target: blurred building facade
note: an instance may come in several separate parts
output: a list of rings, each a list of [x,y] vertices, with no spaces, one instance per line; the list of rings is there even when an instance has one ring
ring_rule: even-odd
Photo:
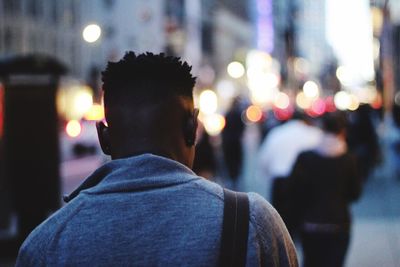
[[[39,1],[37,0],[4,0],[0,2],[0,56],[12,56],[18,54],[42,53],[55,56],[69,66],[73,66],[70,71],[76,75],[82,72],[83,68],[81,57],[83,53],[82,49],[81,26],[82,19],[81,6],[81,1],[73,0],[56,1],[48,0]]]
[[[130,50],[141,52],[149,51],[154,52],[165,52],[183,57],[191,63],[197,72],[204,65],[213,68],[216,73],[223,73],[228,63],[239,56],[240,51],[247,50],[254,46],[254,28],[251,22],[250,6],[254,1],[196,0],[160,0],[138,1],[92,0],[83,1],[71,0],[53,1],[49,0],[5,0],[0,2],[0,56],[5,57],[18,54],[41,53],[55,56],[69,67],[71,75],[84,80],[90,80],[93,72],[103,68],[107,60],[115,60],[121,57],[125,51]],[[99,40],[93,43],[86,43],[82,37],[82,31],[85,26],[92,23],[96,23],[102,28],[102,34]]]

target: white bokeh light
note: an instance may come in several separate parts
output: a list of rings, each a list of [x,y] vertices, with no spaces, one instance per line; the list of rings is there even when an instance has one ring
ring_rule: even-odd
[[[315,98],[319,96],[319,89],[317,84],[313,81],[307,81],[304,85],[303,87],[303,91],[306,97],[313,98]]]
[[[90,24],[85,27],[82,33],[83,38],[86,42],[91,43],[95,42],[100,38],[101,34],[101,29],[99,25],[95,24]]]
[[[347,92],[343,91],[340,91],[336,93],[334,97],[334,103],[337,109],[341,110],[345,110],[349,108],[351,104],[351,100],[352,101],[350,96]]]
[[[215,92],[211,90],[206,90],[202,92],[201,92],[199,101],[200,111],[206,114],[211,114],[215,113],[218,107],[218,101],[217,96]]]
[[[226,122],[224,117],[222,115],[214,113],[214,114],[206,116],[203,120],[204,127],[208,134],[212,136],[215,136],[221,133],[221,132],[225,126]]]
[[[239,78],[243,76],[245,72],[245,68],[244,67],[240,62],[235,61],[230,63],[229,64],[227,67],[227,71],[229,75],[233,78]]]

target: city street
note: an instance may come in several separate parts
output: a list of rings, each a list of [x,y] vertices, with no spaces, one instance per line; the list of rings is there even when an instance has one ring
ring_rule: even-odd
[[[346,267],[373,267],[377,266],[394,267],[400,267],[400,180],[393,177],[387,177],[378,169],[366,184],[361,198],[352,206],[353,218],[353,222],[351,242],[346,262]],[[268,194],[267,183],[258,177],[255,171],[256,155],[256,151],[259,138],[256,128],[248,127],[243,141],[246,148],[245,153],[245,168],[243,178],[240,185],[240,189],[244,191],[254,191],[262,195],[268,199]],[[69,194],[88,175],[98,166],[102,164],[103,158],[98,156],[94,156],[67,161],[61,164],[61,170],[63,177],[63,194]]]
[[[352,232],[352,239],[346,266],[352,267],[363,266],[367,267],[382,266],[395,267],[400,265],[400,181],[392,177],[388,178],[375,176],[365,185],[363,196],[353,207],[354,222]]]
[[[363,191],[361,198],[352,206],[353,220],[351,241],[345,265],[347,267],[374,267],[378,266],[391,267],[400,267],[400,179],[391,175],[386,168],[387,165],[383,164],[383,167],[379,167],[373,174],[365,185]],[[257,172],[256,161],[257,163],[256,151],[260,138],[256,127],[248,127],[243,141],[246,148],[245,153],[245,160],[244,173],[241,185],[242,191],[254,191],[269,199],[269,194],[270,190],[268,182],[263,180]],[[301,259],[301,251],[298,251],[300,259]]]
[[[258,193],[271,203],[272,181],[276,178],[273,203],[288,223],[293,216],[310,235],[311,245],[318,240],[318,253],[325,262],[342,261],[350,224],[351,237],[345,260],[345,267],[400,267],[400,0],[317,1],[263,0],[164,0],[140,1],[90,0],[86,1],[66,0],[52,1],[0,0],[0,267],[14,266],[18,249],[32,230],[62,206],[69,209],[62,199],[73,191],[99,167],[111,159],[100,151],[122,158],[146,152],[169,155],[186,163],[197,144],[198,156],[193,167],[196,173],[232,190]],[[62,259],[84,259],[94,263],[99,257],[94,252],[106,257],[114,264],[117,253],[101,253],[97,250],[72,249],[70,254],[64,249],[74,247],[67,237],[66,245],[47,252],[33,242],[34,259],[38,254],[71,255]],[[155,252],[146,257],[138,250],[124,245],[127,253],[118,252],[124,260],[131,261],[133,250],[148,266],[166,262],[165,254],[179,257],[184,249],[171,253],[168,246],[154,247],[152,241],[158,238],[153,229],[146,236]],[[87,220],[92,223],[94,213],[103,218],[113,214],[118,222],[128,225],[114,229],[138,229],[137,224],[118,215],[114,203],[108,212],[94,208]],[[78,234],[76,240],[82,239],[80,215],[78,226],[65,235]],[[88,245],[78,242],[83,247],[98,247],[96,237],[85,239]],[[148,222],[148,213],[143,213],[146,221],[130,208],[127,213],[142,221]],[[123,243],[145,248],[143,238]],[[301,267],[302,249],[299,241],[295,240]],[[204,242],[203,231],[199,231],[199,239],[206,248],[214,247]],[[119,248],[117,243],[113,234],[109,247]],[[345,233],[345,242],[336,242],[340,233]],[[171,218],[175,222],[184,222],[187,217]],[[147,160],[146,164],[156,165],[157,160]],[[282,132],[273,128],[284,123]],[[278,250],[265,249],[271,256]],[[348,201],[360,195],[350,207]],[[204,213],[218,214],[204,207]],[[359,177],[364,181],[361,195]],[[119,237],[132,237],[124,232]],[[182,202],[193,204],[190,198]],[[299,204],[294,211],[292,202]],[[162,228],[162,236],[169,230]],[[131,173],[139,174],[137,167]]]
[[[352,209],[353,215],[353,222],[351,243],[346,262],[346,267],[373,267],[377,266],[394,267],[400,266],[400,204],[400,180],[391,177],[387,177],[380,175],[381,171],[376,171],[373,177],[366,183],[363,194],[359,201],[353,205]],[[104,157],[98,155],[65,161],[60,165],[60,169],[62,177],[62,190],[63,194],[68,194],[74,190],[85,178],[104,162]],[[254,128],[249,127],[244,138],[244,143],[246,147],[245,162],[245,174],[241,182],[240,189],[244,191],[256,191],[268,199],[267,188],[266,182],[256,176],[255,169],[256,155],[255,151],[259,138]],[[13,263],[2,263],[6,266],[13,266]]]

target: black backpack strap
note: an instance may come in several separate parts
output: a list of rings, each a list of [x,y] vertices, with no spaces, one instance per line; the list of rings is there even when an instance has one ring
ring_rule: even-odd
[[[246,266],[247,247],[249,223],[249,202],[247,194],[245,193],[234,192],[230,190],[224,189],[224,212],[220,256],[220,266],[227,267]]]

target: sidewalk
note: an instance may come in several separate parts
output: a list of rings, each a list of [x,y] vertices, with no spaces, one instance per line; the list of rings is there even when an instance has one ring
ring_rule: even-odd
[[[374,177],[366,184],[362,198],[352,207],[354,222],[353,220],[352,238],[346,264],[349,267],[356,267],[360,266],[367,267],[383,266],[388,267],[400,267],[400,181],[393,178]]]

